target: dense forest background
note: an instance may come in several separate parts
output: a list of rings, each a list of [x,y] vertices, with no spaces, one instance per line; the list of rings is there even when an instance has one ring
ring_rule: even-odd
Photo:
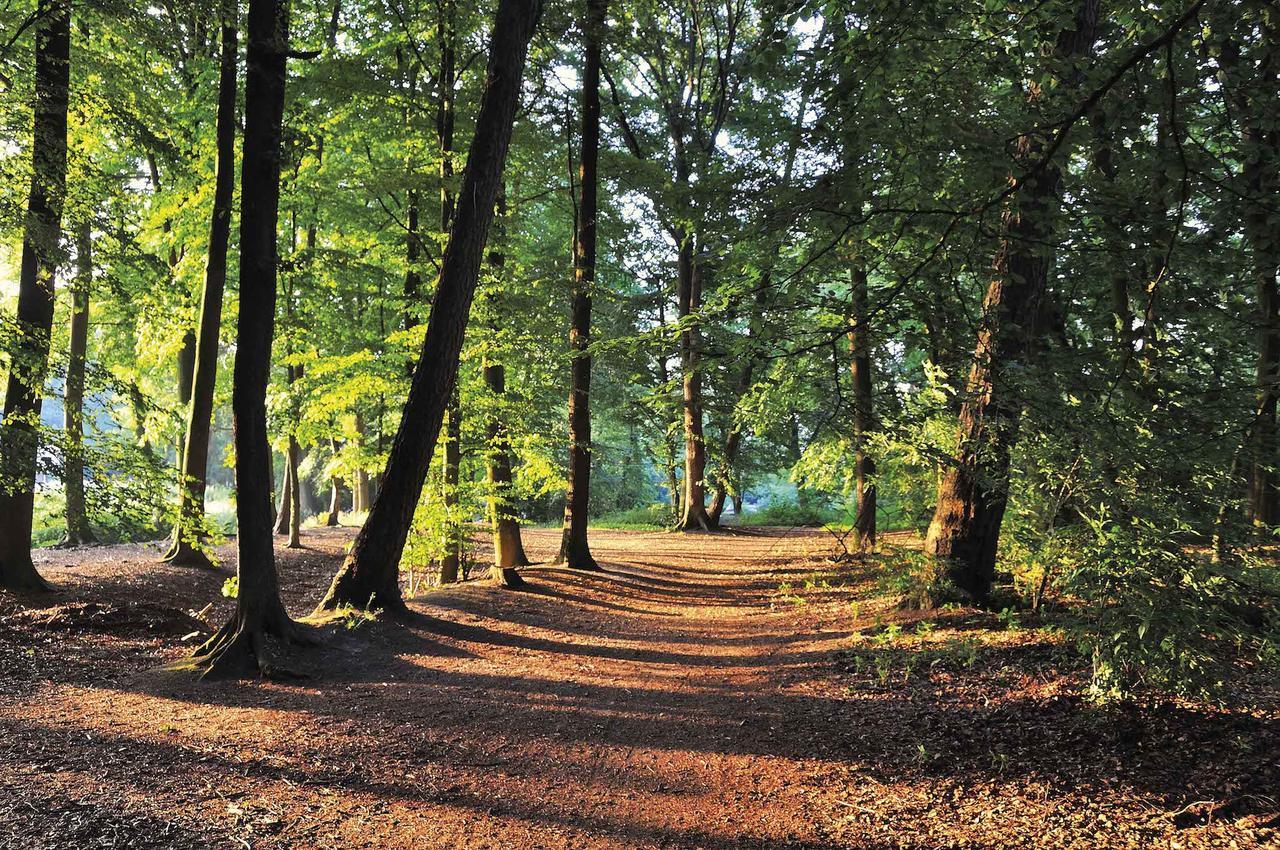
[[[374,556],[412,581],[452,582],[467,570],[466,526],[492,524],[507,582],[523,562],[519,524],[565,524],[563,559],[590,568],[588,525],[635,525],[709,534],[722,524],[827,525],[848,558],[872,552],[884,530],[918,531],[924,542],[886,565],[909,605],[1070,606],[1102,694],[1126,694],[1142,685],[1220,693],[1231,666],[1276,662],[1277,380],[1280,376],[1280,7],[1270,0],[793,3],[764,0],[463,4],[417,0],[158,0],[154,4],[5,0],[0,11],[0,373],[6,380],[0,573],[11,588],[32,582],[29,546],[172,537],[171,558],[198,563],[272,493],[274,530],[297,543],[302,525],[370,522],[327,598],[334,605],[388,602],[387,579],[351,571]],[[265,435],[240,426],[241,363],[266,340]],[[446,327],[460,308],[466,335],[451,352]],[[271,458],[246,460],[244,440],[261,437]],[[246,502],[236,462],[247,464],[256,497]],[[528,17],[527,63],[513,22]]]

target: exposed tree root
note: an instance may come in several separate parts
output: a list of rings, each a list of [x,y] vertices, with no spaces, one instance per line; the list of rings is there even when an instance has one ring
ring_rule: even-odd
[[[271,679],[307,679],[307,674],[287,666],[287,660],[291,649],[319,646],[322,642],[310,629],[290,619],[282,610],[275,615],[250,617],[238,610],[224,626],[193,653],[192,657],[171,667],[198,672],[200,680],[238,679],[256,677]]]
[[[216,565],[206,553],[187,543],[175,541],[162,558],[162,562],[175,565],[205,569],[216,569]]]
[[[499,567],[495,566],[490,568],[489,578],[494,585],[511,589],[522,589],[528,587],[527,583],[520,575],[516,569],[509,567]]]

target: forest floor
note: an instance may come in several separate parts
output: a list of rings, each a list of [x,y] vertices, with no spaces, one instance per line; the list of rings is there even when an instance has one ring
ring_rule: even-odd
[[[472,582],[418,596],[406,623],[353,621],[313,663],[316,677],[300,681],[200,683],[155,669],[195,645],[210,628],[193,615],[212,601],[211,623],[231,608],[218,592],[228,574],[158,566],[153,547],[119,546],[42,551],[38,565],[60,592],[20,602],[0,596],[0,848],[671,848],[1235,848],[1280,847],[1280,701],[1247,712],[1168,703],[1139,712],[1095,707],[1082,697],[1083,663],[1051,623],[962,609],[925,613],[899,611],[878,584],[876,564],[835,564],[830,536],[820,531],[744,530],[708,535],[596,531],[591,544],[605,571],[587,574],[544,565],[524,570],[530,589],[520,593]],[[305,615],[328,583],[352,531],[308,530],[303,551],[278,550],[282,583],[291,611]],[[559,532],[532,529],[525,538],[534,560],[549,557]]]

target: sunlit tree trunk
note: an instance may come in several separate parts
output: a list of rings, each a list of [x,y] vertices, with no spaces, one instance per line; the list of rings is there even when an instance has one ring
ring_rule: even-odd
[[[442,419],[456,383],[460,352],[511,136],[529,42],[541,13],[540,0],[500,0],[491,36],[485,84],[454,219],[422,349],[375,504],[319,608],[326,611],[347,603],[362,608],[402,608],[403,602],[399,584],[399,563],[439,434]]]
[[[949,579],[962,591],[979,601],[988,598],[994,578],[997,544],[1008,497],[1010,455],[1016,442],[1022,401],[1011,381],[1022,369],[1043,330],[1042,313],[1050,260],[1045,246],[1052,244],[1055,231],[1053,224],[1062,178],[1061,157],[1043,161],[1044,139],[1026,134],[1018,139],[1016,163],[1028,176],[1009,198],[1002,220],[1001,244],[997,253],[994,277],[987,289],[978,336],[960,416],[957,454],[941,478],[935,512],[926,537],[925,552],[945,561]],[[1059,36],[1055,57],[1065,60],[1090,53],[1097,28],[1098,0],[1084,0],[1075,22]],[[1040,98],[1042,89],[1035,86],[1029,99],[1033,107]],[[1032,108],[1027,119],[1034,120]]]
[[[202,547],[207,465],[212,423],[223,300],[227,270],[227,250],[229,242],[234,191],[238,34],[236,0],[221,0],[221,45],[219,93],[215,127],[216,147],[214,198],[199,319],[191,400],[186,429],[186,443],[180,466],[180,505],[172,545],[165,559],[176,564],[208,566],[210,562]]]
[[[61,223],[66,182],[71,6],[67,0],[39,0],[36,12],[35,41],[35,107],[32,149],[32,176],[24,226],[16,320],[23,332],[15,335],[9,351],[10,364],[0,431],[0,587],[18,591],[43,589],[48,587],[32,563],[31,548],[41,395],[47,370],[54,309],[55,274],[61,255]]]

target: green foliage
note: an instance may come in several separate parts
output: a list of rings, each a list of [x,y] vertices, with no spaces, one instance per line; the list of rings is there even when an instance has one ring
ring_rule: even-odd
[[[1065,589],[1086,603],[1074,628],[1081,646],[1093,659],[1093,692],[1101,698],[1129,697],[1144,691],[1156,690],[1198,697],[1226,697],[1240,659],[1274,664],[1275,605],[1263,606],[1254,584],[1264,580],[1273,588],[1278,578],[1274,565],[1258,565],[1243,571],[1212,564],[1187,546],[1187,529],[1159,527],[1141,518],[1112,518],[1104,515],[1090,521],[1092,539],[1083,546],[1078,563],[1064,579]]]

